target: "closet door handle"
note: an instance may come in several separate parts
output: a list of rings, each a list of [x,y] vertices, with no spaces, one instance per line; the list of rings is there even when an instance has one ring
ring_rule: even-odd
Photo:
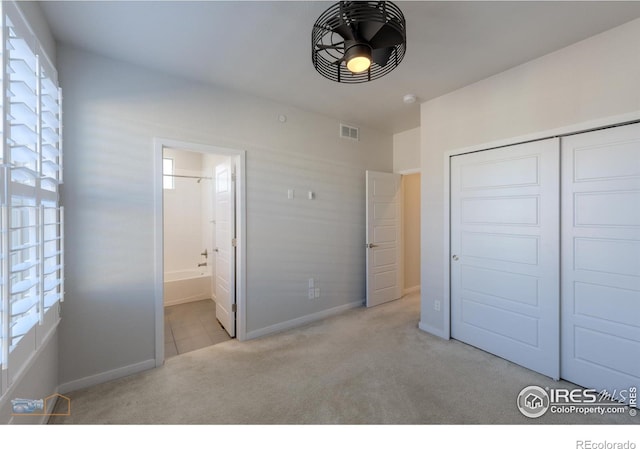
[[[459,259],[460,258],[456,255],[453,255],[452,258],[454,261],[458,261]]]

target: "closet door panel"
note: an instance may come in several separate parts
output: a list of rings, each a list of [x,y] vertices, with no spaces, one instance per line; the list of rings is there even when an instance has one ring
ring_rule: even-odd
[[[640,123],[562,138],[562,261],[561,294],[562,298],[561,321],[561,374],[563,378],[585,387],[616,392],[626,391],[632,386],[640,386]]]
[[[451,325],[452,337],[554,378],[559,377],[559,139],[541,141],[457,156],[451,159]]]

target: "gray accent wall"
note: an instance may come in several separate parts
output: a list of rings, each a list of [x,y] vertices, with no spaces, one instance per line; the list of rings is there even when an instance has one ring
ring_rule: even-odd
[[[164,75],[76,49],[60,46],[57,55],[64,100],[65,189],[63,196],[66,213],[66,296],[60,333],[60,381],[62,385],[89,384],[111,372],[145,365],[154,358],[154,202],[153,141],[155,137],[247,150],[247,333],[256,335],[279,324],[361,301],[365,294],[365,193],[364,170],[392,171],[392,135],[361,127],[361,141],[355,142],[338,138],[340,121],[262,99]],[[322,296],[313,300],[307,299],[308,281],[313,276]],[[295,189],[295,199],[287,200],[287,189]],[[306,199],[309,190],[315,192],[315,200]],[[286,115],[286,122],[279,121],[279,115]]]

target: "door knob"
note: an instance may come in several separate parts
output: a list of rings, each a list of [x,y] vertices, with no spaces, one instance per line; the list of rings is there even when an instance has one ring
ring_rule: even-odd
[[[368,243],[370,244],[366,244],[367,249],[368,248],[372,248],[380,246],[379,245]]]
[[[453,255],[452,258],[454,261],[458,261],[459,259],[460,258],[456,255]]]

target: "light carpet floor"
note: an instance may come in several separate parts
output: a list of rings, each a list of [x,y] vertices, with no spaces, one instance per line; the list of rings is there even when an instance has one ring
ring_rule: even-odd
[[[71,424],[89,423],[184,424],[464,424],[600,424],[639,423],[640,417],[633,418],[628,415],[556,415],[549,413],[538,419],[530,419],[521,415],[516,406],[517,395],[524,386],[576,387],[566,382],[558,382],[457,341],[445,341],[418,330],[420,297],[416,294],[397,301],[369,309],[359,308],[300,328],[248,342],[230,341],[170,358],[163,367],[71,393],[71,415],[67,417],[53,416],[50,423]]]

